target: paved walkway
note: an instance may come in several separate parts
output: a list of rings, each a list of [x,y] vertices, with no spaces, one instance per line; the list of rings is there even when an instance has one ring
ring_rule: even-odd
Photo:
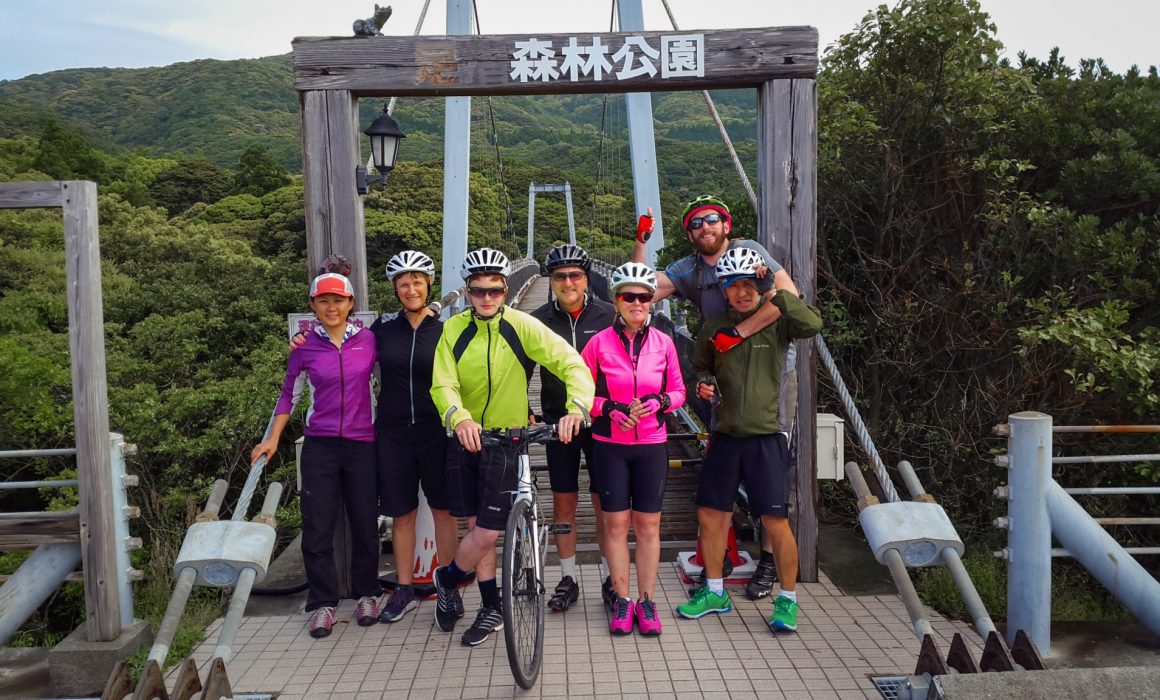
[[[239,631],[228,670],[234,692],[278,692],[281,700],[308,698],[471,698],[556,697],[759,698],[766,700],[809,698],[880,698],[870,678],[881,675],[907,675],[913,671],[918,647],[900,600],[894,596],[844,596],[825,576],[820,583],[799,585],[799,633],[773,636],[765,624],[771,612],[771,601],[749,602],[739,588],[730,588],[737,611],[694,621],[676,619],[672,609],[687,598],[675,566],[662,563],[657,597],[665,630],[659,638],[608,635],[606,612],[599,598],[599,565],[581,565],[582,598],[567,614],[547,614],[544,665],[536,686],[528,692],[517,687],[512,678],[501,633],[474,649],[460,645],[460,635],[469,625],[479,601],[478,588],[464,588],[467,616],[450,635],[433,627],[434,601],[426,601],[400,622],[362,628],[353,623],[353,601],[344,601],[332,636],[316,641],[305,632],[306,614],[247,618]],[[962,632],[977,659],[982,652],[967,625],[930,615],[941,649],[949,649],[952,634]],[[205,678],[221,621],[214,624],[194,655]],[[549,567],[549,581],[558,579],[558,567]]]

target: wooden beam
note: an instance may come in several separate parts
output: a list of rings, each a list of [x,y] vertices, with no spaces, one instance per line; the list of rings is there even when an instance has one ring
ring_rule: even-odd
[[[109,430],[96,184],[85,181],[67,181],[62,183],[68,314],[79,489],[80,537],[85,585],[88,641],[101,642],[115,640],[121,633],[119,592],[114,519],[121,516],[113,508],[113,485]]]
[[[0,551],[18,550],[45,544],[61,544],[76,543],[80,541],[80,516],[78,511],[65,512],[30,512],[0,513]]]
[[[769,80],[759,90],[759,155],[758,166],[761,195],[758,214],[759,226],[758,240],[786,267],[806,301],[814,303],[816,296],[816,85],[813,79]],[[791,518],[799,549],[799,579],[804,582],[817,581],[817,503],[815,359],[810,341],[797,341],[796,400],[797,434],[797,469],[791,495]],[[793,382],[786,379],[782,384],[791,391]]]
[[[0,183],[0,209],[17,208],[50,208],[62,206],[61,182],[53,181],[49,182],[26,182]]]
[[[367,309],[367,283],[364,212],[361,199],[356,191],[355,170],[360,158],[357,101],[347,91],[309,91],[301,94],[302,111],[303,173],[305,189],[305,220],[307,232],[309,278],[313,277],[324,259],[331,253],[343,254],[352,264],[351,280],[355,290],[358,311]]]
[[[463,96],[474,95],[596,93],[755,87],[770,79],[816,77],[818,62],[818,32],[811,26],[691,31],[462,36],[300,37],[292,42],[296,90],[348,90],[358,96],[393,95]],[[564,51],[573,38],[578,49],[600,46],[606,63],[598,80],[594,70],[561,71],[566,59]],[[680,70],[684,47],[696,47],[694,37],[703,37],[700,70]],[[517,56],[518,43],[535,39],[543,43],[551,55]],[[547,68],[542,73],[520,74],[516,69],[528,63]],[[632,75],[649,53],[650,70]],[[632,55],[615,57],[627,45]],[[647,51],[637,42],[638,38],[649,47]]]

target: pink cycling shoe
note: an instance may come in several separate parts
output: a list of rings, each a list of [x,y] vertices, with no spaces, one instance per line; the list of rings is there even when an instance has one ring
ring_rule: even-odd
[[[652,636],[661,635],[662,627],[657,611],[655,603],[650,599],[646,597],[637,601],[635,605],[635,615],[640,634]]]
[[[631,634],[633,630],[634,605],[630,598],[617,598],[613,606],[612,615],[609,625],[610,633],[616,635],[624,635]]]

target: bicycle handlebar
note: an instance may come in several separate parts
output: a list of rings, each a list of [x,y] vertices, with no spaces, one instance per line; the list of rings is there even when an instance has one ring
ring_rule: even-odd
[[[556,439],[556,426],[552,424],[536,424],[521,428],[483,430],[480,436],[486,436],[490,434],[496,438],[516,442],[522,440],[530,442],[544,442]],[[444,425],[449,438],[455,433],[451,423],[451,418],[458,409],[458,406],[450,406],[444,415]],[[573,403],[580,409],[583,419],[583,428],[591,427],[592,421],[590,411],[578,400],[573,398]],[[518,430],[526,431],[528,435],[521,437],[514,437],[507,434]],[[544,437],[545,428],[551,428],[551,436]]]

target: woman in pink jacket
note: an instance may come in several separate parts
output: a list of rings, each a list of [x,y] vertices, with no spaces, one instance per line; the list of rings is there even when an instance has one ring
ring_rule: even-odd
[[[631,634],[635,622],[642,635],[658,635],[662,631],[653,596],[660,555],[659,525],[668,467],[664,414],[683,406],[686,394],[675,346],[666,334],[649,328],[651,302],[657,286],[656,272],[644,264],[629,262],[615,269],[610,281],[617,314],[612,327],[595,334],[581,353],[597,384],[593,412],[594,461],[600,485],[608,561],[616,600],[612,603],[611,634]],[[630,524],[635,533],[638,599],[634,605],[629,595],[629,553],[627,537]]]

